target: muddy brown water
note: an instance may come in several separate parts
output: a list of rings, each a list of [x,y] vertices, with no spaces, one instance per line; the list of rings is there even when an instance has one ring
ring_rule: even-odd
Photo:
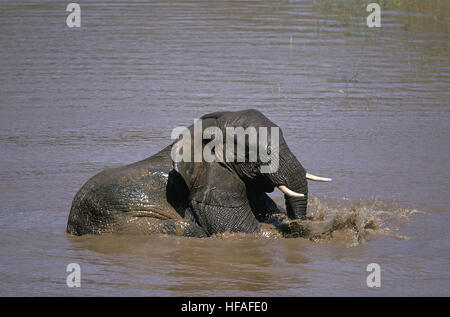
[[[393,1],[382,5],[381,28],[367,28],[366,14],[364,1],[246,1],[82,2],[80,29],[66,27],[65,1],[5,1],[0,6],[0,295],[87,296],[117,295],[170,296],[198,295],[213,296],[259,296],[348,295],[357,296],[450,295],[449,253],[450,111],[449,1]],[[329,236],[319,240],[262,238],[238,235],[199,239],[162,236],[94,236],[70,237],[64,232],[73,195],[88,178],[106,167],[114,167],[144,159],[169,143],[173,127],[191,124],[195,118],[212,111],[257,108],[282,127],[288,144],[309,172],[334,178],[332,183],[311,183],[309,213],[317,219],[334,217],[337,229]],[[81,288],[66,287],[66,265],[77,262],[81,267]],[[381,288],[366,287],[367,264],[378,263],[381,268]]]

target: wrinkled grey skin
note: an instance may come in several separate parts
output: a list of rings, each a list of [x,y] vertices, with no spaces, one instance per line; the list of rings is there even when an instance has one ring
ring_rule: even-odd
[[[306,219],[306,214],[308,189],[305,170],[289,149],[280,130],[279,167],[277,172],[265,175],[258,170],[263,162],[185,162],[173,163],[171,156],[172,144],[153,156],[133,164],[100,172],[85,183],[74,198],[67,225],[67,232],[74,235],[97,234],[108,232],[145,234],[160,233],[199,237],[205,237],[224,232],[232,232],[264,234],[262,222],[271,222],[277,230],[285,236],[299,236],[291,230],[304,230],[290,224],[290,219]],[[256,109],[236,112],[218,112],[203,116],[204,128],[211,126],[219,127],[225,131],[225,127],[273,127],[277,126]],[[265,194],[280,185],[285,185],[290,189],[306,196],[301,198],[285,197],[287,215]]]

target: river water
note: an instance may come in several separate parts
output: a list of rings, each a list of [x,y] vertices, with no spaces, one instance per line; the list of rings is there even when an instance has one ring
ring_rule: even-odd
[[[450,296],[450,217],[450,82],[449,1],[381,1],[381,28],[369,28],[366,24],[366,1],[282,1],[117,1],[81,3],[81,28],[68,28],[65,1],[2,1],[0,10],[0,295],[123,296],[316,296],[443,296]],[[100,170],[130,163],[150,156],[171,142],[170,133],[176,126],[193,124],[193,120],[208,112],[257,108],[282,128],[288,144],[309,172],[333,178],[333,183],[310,183],[309,214],[315,217],[336,217],[336,230],[326,238],[313,240],[237,236],[200,239],[163,236],[67,236],[65,230],[72,199],[81,185]],[[381,288],[369,288],[366,283],[368,263],[378,263],[381,268]],[[81,268],[81,288],[68,288],[66,265],[77,262]]]

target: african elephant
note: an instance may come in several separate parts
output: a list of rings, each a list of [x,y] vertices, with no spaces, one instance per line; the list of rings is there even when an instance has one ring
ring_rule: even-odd
[[[179,139],[158,153],[141,161],[129,165],[100,172],[85,183],[74,197],[67,225],[67,232],[74,235],[95,234],[110,232],[147,234],[161,233],[199,237],[205,237],[224,232],[233,232],[263,234],[262,222],[271,222],[284,233],[289,227],[289,220],[306,218],[308,192],[307,179],[319,181],[329,181],[330,179],[318,177],[307,173],[301,164],[289,149],[279,129],[278,138],[272,139],[273,133],[267,135],[269,142],[258,144],[264,147],[265,153],[277,158],[277,168],[272,171],[263,173],[263,165],[262,155],[251,161],[246,161],[250,153],[251,140],[248,135],[241,139],[232,137],[235,146],[222,143],[210,134],[203,134],[200,145],[195,145],[195,138]],[[234,112],[218,112],[205,115],[201,117],[203,124],[201,133],[212,127],[226,132],[228,128],[244,128],[254,127],[257,132],[264,128],[279,128],[258,110],[245,110]],[[179,160],[180,156],[200,146],[201,154],[211,140],[216,140],[215,147],[209,148],[216,160]],[[266,193],[273,191],[276,186],[285,194],[286,212],[277,206]],[[185,130],[195,133],[195,124]],[[240,145],[245,157],[236,152]],[[223,159],[226,152],[228,159]]]

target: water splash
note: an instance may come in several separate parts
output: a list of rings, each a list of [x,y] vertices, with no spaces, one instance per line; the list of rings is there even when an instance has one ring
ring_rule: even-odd
[[[372,196],[365,199],[354,200],[346,198],[311,197],[308,206],[308,215],[312,221],[316,221],[329,223],[329,230],[323,233],[312,235],[311,240],[318,242],[335,241],[342,241],[346,242],[351,246],[357,245],[366,242],[373,235],[383,235],[402,240],[408,240],[411,238],[403,235],[397,232],[404,224],[408,223],[413,215],[425,212],[415,209],[405,208],[394,202],[384,202]]]

